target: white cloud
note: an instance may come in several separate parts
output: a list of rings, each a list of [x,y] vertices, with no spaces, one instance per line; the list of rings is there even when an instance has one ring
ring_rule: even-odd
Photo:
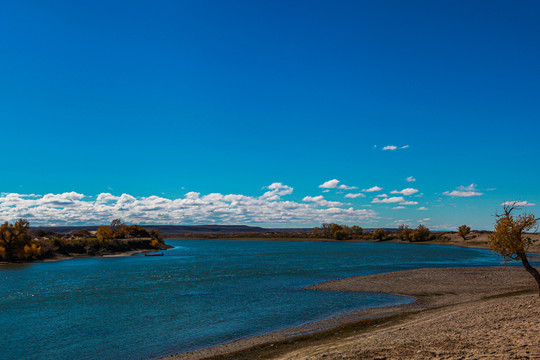
[[[40,204],[48,205],[53,206],[70,206],[74,204],[76,200],[81,200],[85,195],[77,193],[73,191],[68,193],[69,192],[58,194],[54,194],[50,193],[45,195],[39,200]]]
[[[473,183],[467,186],[458,186],[457,188],[458,190],[467,191],[475,191],[477,190],[476,186],[477,185]]]
[[[388,195],[384,193],[382,194],[376,195],[376,197],[388,197]]]
[[[321,206],[332,207],[345,205],[343,203],[335,201],[331,201],[325,200],[323,196],[319,195],[320,196],[311,197],[313,196],[307,196],[302,199],[302,201],[307,202],[313,202]]]
[[[382,148],[383,151],[390,150],[388,151],[392,151],[400,149],[405,149],[409,148],[409,145],[400,146],[391,145],[387,145]]]
[[[331,191],[328,189],[322,191],[323,193],[327,193]]]
[[[313,197],[311,196],[305,196],[302,200],[302,201],[309,202],[318,202],[324,200],[324,197],[321,195]]]
[[[421,211],[430,210],[428,208],[421,206],[423,207],[420,207],[416,210],[423,210]]]
[[[404,206],[397,206],[395,207],[391,208],[393,209],[406,209],[406,207]]]
[[[405,201],[406,200],[402,197],[389,197],[385,198],[375,198],[370,202],[373,203],[400,203]]]
[[[417,221],[420,223],[422,223],[431,221],[431,218],[425,218]]]
[[[400,202],[400,205],[416,205],[419,203],[415,201],[403,201],[405,202]]]
[[[185,194],[185,196],[187,199],[194,200],[198,199],[200,195],[200,193],[196,192],[189,192]],[[127,194],[122,194],[125,195]]]
[[[272,201],[276,200],[280,200],[281,196],[292,194],[293,190],[293,188],[289,186],[285,185],[280,182],[276,182],[264,188],[271,190],[266,192],[261,196],[261,198]]]
[[[291,189],[291,193],[292,192],[292,188],[289,186],[285,185],[280,182],[275,182],[270,185],[266,187],[267,189],[272,190]]]
[[[447,196],[456,197],[468,197],[479,196],[483,195],[483,193],[471,191],[461,191],[456,190],[449,192],[450,191],[445,191],[443,194]]]
[[[115,201],[119,199],[120,197],[112,195],[113,194],[107,193],[103,193],[99,194],[96,200],[96,203],[105,203],[109,201]]]
[[[340,181],[336,179],[335,179],[324,182],[323,184],[319,185],[319,188],[336,188],[338,185]]]
[[[407,182],[414,182],[417,180],[412,176],[410,176],[405,179]]]
[[[353,189],[357,189],[357,187],[355,186],[349,186],[342,184],[338,184],[341,182],[340,181],[336,179],[332,179],[332,180],[327,181],[320,185],[319,184],[319,188],[330,189],[336,188],[341,189],[348,190]]]
[[[380,191],[384,188],[382,188],[378,186],[373,186],[373,187],[366,189],[361,190],[364,192],[375,192]]]
[[[402,225],[400,224],[410,225],[412,220],[410,219],[401,219],[397,220],[392,221],[394,222],[392,223],[397,224]]]
[[[469,197],[480,196],[484,194],[482,193],[477,191],[476,186],[475,184],[471,184],[468,186],[459,186],[458,185],[457,190],[443,192],[444,195],[454,197]]]
[[[507,201],[500,204],[503,206],[512,206],[521,207],[534,206],[537,204],[533,203],[529,203],[528,201]]]
[[[269,224],[277,226],[281,224],[305,224],[329,222],[342,223],[364,221],[368,222],[378,217],[375,211],[369,209],[339,208],[344,204],[315,197],[308,203],[289,201],[274,198],[292,193],[292,188],[279,183],[275,183],[266,188],[273,194],[258,196],[248,196],[240,194],[227,194],[213,193],[202,195],[197,192],[188,192],[183,197],[171,199],[159,196],[137,197],[127,194],[116,196],[109,193],[100,193],[95,198],[74,192],[58,194],[30,195],[11,193],[0,194],[0,221],[14,221],[20,218],[26,218],[33,226],[46,225],[96,225],[109,223],[112,219],[120,218],[129,223],[146,224]]]
[[[391,191],[391,194],[395,194],[410,195],[417,193],[419,191],[418,189],[410,188],[406,188],[400,191],[395,190]]]
[[[350,193],[345,195],[345,198],[352,198],[365,197],[365,194],[361,193]]]

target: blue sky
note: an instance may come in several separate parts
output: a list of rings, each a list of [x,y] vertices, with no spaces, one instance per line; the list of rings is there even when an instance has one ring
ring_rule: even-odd
[[[493,214],[504,201],[522,200],[528,205],[538,203],[540,112],[540,30],[538,1],[473,1],[465,3],[446,1],[379,1],[375,2],[281,1],[113,1],[21,1],[1,4],[0,111],[3,163],[0,173],[0,221],[25,216],[34,224],[105,223],[117,216],[132,222],[189,224],[194,223],[241,223],[274,226],[313,226],[322,221],[337,221],[369,227],[424,223],[433,229],[453,228],[464,223],[479,229],[492,229]],[[322,183],[335,179],[353,189],[321,188]],[[411,188],[419,191],[409,195],[390,193]],[[526,210],[539,213],[539,205],[530,205]],[[383,189],[376,192],[361,192],[375,186]],[[396,146],[396,150],[383,150],[385,146]]]

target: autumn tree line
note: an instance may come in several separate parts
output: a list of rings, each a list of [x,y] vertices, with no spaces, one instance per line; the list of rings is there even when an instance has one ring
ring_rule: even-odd
[[[236,233],[220,233],[216,234],[210,233],[187,233],[182,235],[176,236],[177,238],[192,239],[284,239],[322,239],[345,240],[362,240],[366,241],[377,240],[383,241],[384,240],[401,239],[405,241],[424,241],[436,239],[442,234],[431,234],[425,226],[421,225],[416,229],[409,230],[407,226],[403,225],[396,231],[381,229],[371,230],[366,230],[357,225],[350,226],[333,223],[324,223],[319,227],[315,227],[311,232],[305,231],[276,231]]]
[[[341,225],[333,223],[324,223],[319,227],[315,227],[312,232],[312,237],[317,238],[333,239],[338,240],[359,239],[363,239],[363,228],[359,226],[355,225],[350,227],[346,225]]]
[[[160,233],[155,230],[148,230],[138,225],[127,225],[119,220],[113,220],[109,226],[100,226],[96,232],[91,232],[87,230],[82,230],[69,234],[61,234],[30,228],[30,224],[27,220],[21,219],[13,223],[6,222],[0,225],[0,260],[13,262],[38,260],[54,258],[60,256],[89,255],[98,255],[136,250],[153,250],[167,248]]]
[[[409,229],[407,225],[400,225],[397,230],[387,230],[380,228],[370,231],[365,231],[361,226],[350,226],[331,223],[324,223],[319,227],[313,228],[312,235],[313,238],[319,238],[339,240],[374,240],[381,241],[397,239],[410,242],[419,242],[423,241],[434,240],[443,235],[441,234],[432,234],[426,226],[420,225],[415,229]]]
[[[100,226],[96,231],[97,238],[103,241],[108,241],[116,239],[152,238],[152,244],[157,247],[161,243],[163,243],[163,238],[158,230],[148,230],[138,225],[127,225],[118,219],[114,219],[109,226]]]

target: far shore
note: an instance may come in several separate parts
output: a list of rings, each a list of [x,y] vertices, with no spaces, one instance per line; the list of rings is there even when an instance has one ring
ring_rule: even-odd
[[[305,290],[327,291],[389,293],[414,297],[415,301],[409,304],[363,310],[308,324],[240,340],[218,346],[166,357],[165,360],[205,359],[222,360],[237,359],[244,360],[260,358],[271,359],[332,359],[351,358],[374,359],[423,359],[441,356],[446,359],[463,358],[500,358],[512,355],[528,358],[540,358],[540,338],[536,337],[540,329],[540,300],[534,280],[522,267],[500,267],[482,268],[420,269],[354,277],[331,281],[309,287]]]
[[[198,240],[202,241],[206,240],[217,241],[277,241],[310,242],[317,241],[324,242],[347,243],[397,243],[415,245],[443,245],[470,248],[489,249],[487,241],[487,234],[479,234],[469,240],[464,240],[455,233],[445,233],[447,240],[434,240],[422,242],[406,242],[395,239],[382,241],[374,240],[340,240],[320,238],[289,238],[285,237],[267,238],[259,238],[255,237],[243,238],[227,238],[226,234],[221,238],[217,239],[213,239],[193,237],[174,237],[168,238],[165,240]],[[55,257],[41,260],[37,260],[25,262],[12,262],[0,261],[0,265],[7,264],[23,264],[39,262],[48,262],[66,260],[79,258],[102,257],[124,257],[138,255],[152,252],[169,250],[169,248],[161,249],[140,249],[118,252],[105,253],[92,255],[88,254],[73,254],[67,255],[57,254]],[[540,234],[531,234],[533,241],[528,251],[528,254],[540,256]]]
[[[377,240],[339,240],[320,238],[274,237],[258,237],[254,236],[245,238],[229,237],[225,233],[222,237],[215,239],[210,239],[196,236],[190,237],[171,237],[166,240],[205,240],[228,241],[226,240],[237,241],[293,241],[297,242],[312,241],[332,242],[341,243],[361,243],[365,242],[382,243],[397,243],[417,245],[433,244],[438,245],[444,245],[470,248],[489,249],[487,238],[489,234],[481,233],[473,233],[465,240],[456,233],[444,233],[446,240],[433,240],[421,242],[407,242],[396,239],[379,241]],[[528,250],[528,254],[533,254],[540,255],[540,234],[526,234],[532,238],[533,242]]]

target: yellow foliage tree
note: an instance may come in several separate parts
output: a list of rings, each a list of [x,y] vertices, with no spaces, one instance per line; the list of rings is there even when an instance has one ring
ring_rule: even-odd
[[[540,273],[533,267],[529,263],[526,253],[531,241],[530,239],[523,234],[536,227],[538,220],[534,215],[525,213],[515,216],[511,213],[518,208],[513,204],[504,206],[504,210],[502,215],[496,215],[498,219],[495,225],[494,232],[488,236],[488,243],[494,252],[506,260],[510,260],[521,261],[526,271],[530,273],[537,282],[540,296]]]
[[[97,230],[97,237],[101,240],[109,240],[113,238],[114,237],[114,233],[112,229],[110,227],[106,226],[100,226]]]
[[[411,242],[412,240],[412,234],[413,230],[406,228],[399,234],[400,239],[404,241],[408,241]]]
[[[458,235],[462,237],[465,241],[466,240],[466,236],[470,233],[471,230],[469,226],[465,225],[463,225],[458,228]]]
[[[412,241],[411,235],[412,233],[412,231],[407,225],[403,224],[398,226],[397,233],[399,238],[404,241]]]
[[[7,260],[23,260],[33,256],[38,256],[41,254],[41,249],[32,243],[31,237],[29,233],[29,221],[21,219],[12,224],[6,222],[0,226],[0,256]],[[34,251],[32,256],[27,256],[26,248],[27,246]]]
[[[357,236],[359,236],[358,237],[363,235],[363,231],[362,227],[355,225],[351,227],[351,229],[352,235]]]
[[[41,255],[41,247],[36,245],[37,244],[33,243],[29,245],[25,245],[23,249],[23,252],[25,259],[38,259]]]
[[[380,241],[384,240],[386,236],[386,232],[384,229],[380,228],[377,228],[372,234],[372,238]]]
[[[430,234],[430,229],[423,225],[420,225],[410,233],[410,241],[419,242],[425,241],[429,240]]]
[[[344,230],[342,226],[338,224],[331,224],[330,231],[330,238],[336,238],[336,232]]]

